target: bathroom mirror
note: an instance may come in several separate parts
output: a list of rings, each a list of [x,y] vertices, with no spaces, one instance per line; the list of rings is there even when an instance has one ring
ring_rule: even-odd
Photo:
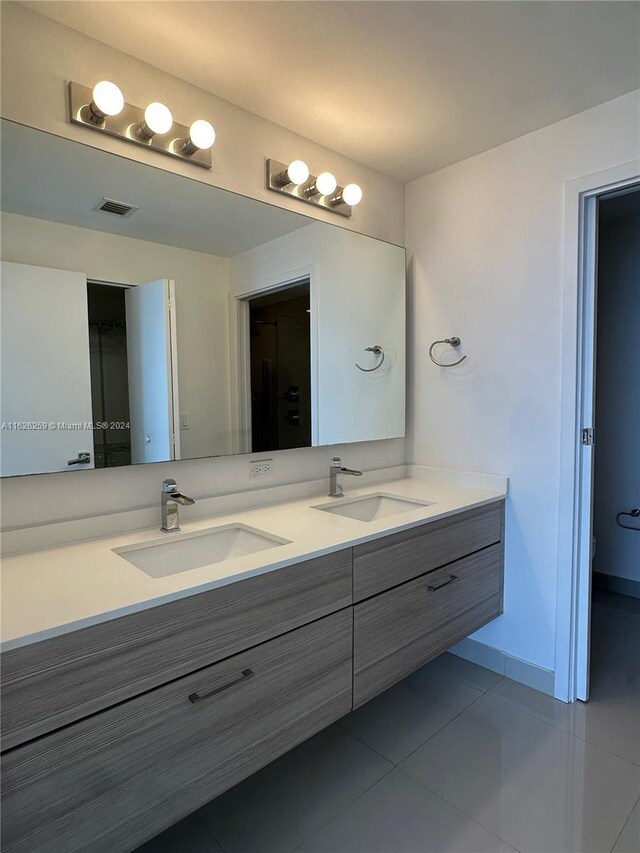
[[[2,121],[1,251],[1,476],[89,469],[240,453],[267,455],[283,449],[390,438],[405,435],[405,257],[400,247],[113,154],[11,122]]]

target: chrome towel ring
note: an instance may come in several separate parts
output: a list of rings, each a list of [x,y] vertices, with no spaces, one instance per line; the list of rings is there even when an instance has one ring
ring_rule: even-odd
[[[433,355],[433,351],[436,345],[441,344],[447,344],[455,348],[459,347],[461,343],[461,338],[454,336],[446,339],[434,341],[429,348],[428,354],[432,362],[438,366],[447,368],[456,366],[462,363],[467,357],[465,354],[461,358],[454,362],[448,363],[442,363],[436,360]]]
[[[357,363],[354,365],[363,372],[372,372],[380,368],[384,362],[385,356],[384,350],[380,345],[375,345],[370,347],[366,347],[364,351],[373,353],[375,357],[381,356],[380,360],[374,367],[370,368],[366,368],[362,367]]]

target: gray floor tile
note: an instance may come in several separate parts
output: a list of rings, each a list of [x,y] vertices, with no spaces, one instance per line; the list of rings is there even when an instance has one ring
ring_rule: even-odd
[[[447,661],[439,664],[434,661],[418,670],[406,678],[403,683],[412,690],[429,698],[435,699],[440,704],[458,713],[463,710],[482,695],[483,690],[474,687],[447,672]],[[472,677],[480,681],[478,674],[472,669]]]
[[[594,608],[601,612],[619,613],[636,618],[640,618],[640,598],[604,591],[596,598],[592,597],[592,601]]]
[[[136,849],[136,853],[223,853],[222,849],[216,842],[207,823],[203,818],[201,809],[171,827],[142,846]]]
[[[559,701],[548,695],[507,678],[505,678],[489,690],[487,695],[503,700],[548,723],[567,731],[571,728],[572,705]]]
[[[454,677],[483,692],[488,690],[503,677],[487,669],[450,653],[444,653],[427,665],[438,671]]]
[[[337,726],[332,726],[285,755],[239,785],[219,797],[203,809],[212,832],[227,853],[288,853],[376,782],[392,768],[391,764]]]
[[[341,726],[360,740],[394,763],[399,763],[451,720],[459,713],[444,706],[435,699],[412,690],[403,682],[391,688],[339,721]]]
[[[578,702],[571,705],[570,724],[569,730],[576,735],[614,754],[640,765],[640,674],[614,667],[606,667],[593,673],[591,680],[591,696],[587,703]]]
[[[640,791],[640,768],[583,741],[491,695],[485,695],[403,762],[401,768],[520,851],[579,853],[610,851]]]
[[[308,853],[428,853],[482,853],[490,851],[504,852],[513,850],[508,845],[399,770],[394,770],[344,811],[305,842],[298,850]]]
[[[610,666],[614,666],[627,669],[640,674],[640,620],[619,611],[614,613],[594,607],[592,611],[591,630],[591,661],[593,669],[602,670]]]
[[[640,798],[634,808],[620,835],[614,848],[612,853],[637,853],[640,849]]]

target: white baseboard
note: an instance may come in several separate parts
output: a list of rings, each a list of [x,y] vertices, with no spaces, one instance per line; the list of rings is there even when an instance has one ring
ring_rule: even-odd
[[[451,653],[477,664],[506,677],[551,696],[554,696],[554,672],[519,659],[499,650],[473,639],[468,638],[449,649]]]

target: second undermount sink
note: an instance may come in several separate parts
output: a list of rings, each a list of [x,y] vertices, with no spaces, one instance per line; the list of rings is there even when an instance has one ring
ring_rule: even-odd
[[[152,542],[112,549],[114,552],[150,576],[156,578],[165,577],[182,572],[280,546],[284,544],[290,544],[290,541],[242,524],[231,524],[182,535],[169,534]]]
[[[381,493],[345,500],[341,499],[337,502],[322,504],[313,508],[330,513],[366,522],[370,522],[391,516],[407,512],[414,511],[420,507],[430,506],[433,502],[422,501]]]

